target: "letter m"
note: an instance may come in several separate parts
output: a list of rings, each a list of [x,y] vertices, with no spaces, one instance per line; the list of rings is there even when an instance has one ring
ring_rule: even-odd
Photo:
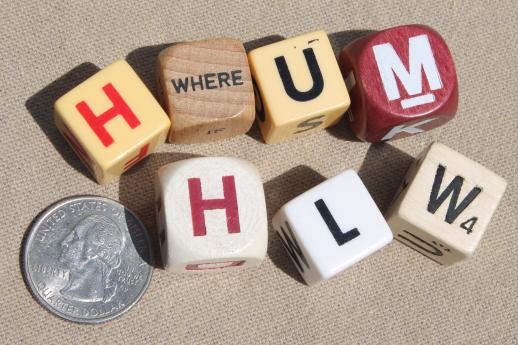
[[[397,77],[409,96],[416,96],[423,92],[423,71],[427,79],[430,90],[437,90],[443,87],[441,79],[431,47],[429,41],[428,36],[423,34],[409,38],[408,53],[408,71],[390,43],[386,43],[377,45],[372,48],[385,92],[389,101],[397,100],[401,98],[400,92],[396,78]],[[428,103],[432,103],[435,99],[434,95],[430,93],[422,96],[413,100],[408,99],[407,103],[401,102],[402,108],[407,108]]]

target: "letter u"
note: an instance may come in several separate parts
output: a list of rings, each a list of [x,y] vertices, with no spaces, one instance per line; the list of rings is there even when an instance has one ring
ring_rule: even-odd
[[[306,91],[299,91],[295,86],[284,56],[275,57],[275,62],[283,84],[286,93],[293,99],[297,101],[303,101],[301,102],[309,101],[319,96],[323,90],[324,82],[321,71],[312,48],[305,48],[303,52],[313,83],[312,87]]]

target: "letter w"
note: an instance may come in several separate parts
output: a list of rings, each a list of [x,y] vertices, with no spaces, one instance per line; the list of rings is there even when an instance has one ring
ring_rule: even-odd
[[[446,167],[439,165],[437,169],[431,192],[427,209],[430,213],[434,214],[446,199],[452,194],[448,207],[445,219],[447,223],[452,224],[459,215],[466,209],[482,190],[481,188],[477,187],[473,188],[463,200],[457,206],[457,204],[464,179],[460,176],[456,176],[444,190],[439,196],[439,194]]]
[[[188,77],[186,77],[183,79],[179,78],[177,81],[174,79],[171,80],[172,83],[175,90],[177,94],[181,93],[181,89],[182,90],[185,92],[187,92],[188,86]]]

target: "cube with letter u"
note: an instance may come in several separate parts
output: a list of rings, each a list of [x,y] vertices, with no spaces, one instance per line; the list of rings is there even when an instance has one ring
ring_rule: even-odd
[[[292,137],[304,135],[331,126],[340,120],[350,104],[349,96],[327,34],[321,30],[278,42],[252,50],[248,55],[252,75],[256,84],[256,104],[258,123],[265,142],[271,144],[280,142]]]
[[[106,183],[125,172],[150,153],[156,150],[158,146],[164,142],[171,123],[168,117],[142,81],[126,61],[121,60],[113,63],[97,73],[58,99],[54,105],[56,126],[100,184]]]
[[[380,211],[356,172],[348,170],[322,183],[300,195],[287,203],[277,212],[272,221],[279,239],[307,284],[312,285],[330,278],[388,244],[392,239],[392,234]]]
[[[266,207],[263,186],[258,170],[250,163],[242,159],[221,157],[204,157],[179,161],[162,167],[159,171],[156,185],[157,205],[157,217],[163,264],[165,268],[175,272],[210,272],[255,266],[259,265],[266,255],[267,241],[267,224]]]

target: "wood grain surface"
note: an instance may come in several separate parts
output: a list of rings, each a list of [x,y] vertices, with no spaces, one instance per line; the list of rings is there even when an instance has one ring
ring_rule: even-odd
[[[223,139],[242,134],[249,130],[255,118],[254,96],[252,83],[246,54],[243,45],[240,41],[229,38],[217,38],[177,44],[162,51],[158,59],[158,76],[163,104],[171,118],[172,125],[168,140],[173,143],[190,143],[203,142]]]

